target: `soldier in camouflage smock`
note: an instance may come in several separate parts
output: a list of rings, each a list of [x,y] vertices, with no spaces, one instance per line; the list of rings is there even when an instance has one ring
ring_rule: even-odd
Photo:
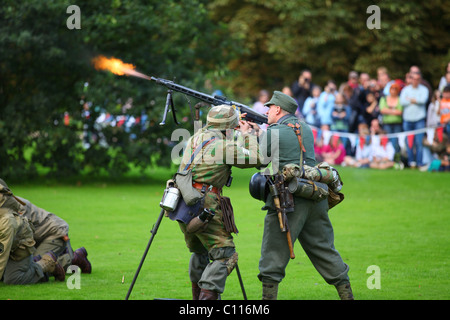
[[[7,284],[33,284],[44,281],[48,281],[48,275],[55,276],[55,280],[62,281],[65,279],[65,271],[58,263],[55,255],[51,252],[44,254],[40,260],[36,262],[32,259],[35,251],[34,228],[30,220],[22,214],[23,210],[23,204],[21,200],[13,195],[11,191],[0,178],[0,279]]]
[[[92,267],[90,262],[87,258],[87,253],[86,248],[82,247],[74,251],[70,245],[70,241],[68,241],[68,236],[69,226],[66,221],[54,214],[44,209],[37,206],[26,199],[15,195],[14,197],[17,203],[19,203],[18,214],[30,221],[33,229],[34,250],[33,255],[33,262],[39,262],[48,252],[52,252],[52,255],[56,257],[59,265],[65,270],[71,265],[79,266],[83,273],[91,273]],[[6,189],[10,190],[8,186],[4,180],[0,178],[0,185]],[[18,280],[10,277],[9,280],[14,282]],[[11,261],[9,270],[11,270],[13,264]],[[13,271],[7,274],[14,274]]]
[[[245,134],[245,140],[242,134],[249,130],[250,126],[247,122],[239,120],[239,116],[234,108],[226,105],[212,107],[207,116],[207,124],[190,138],[184,152],[179,171],[184,170],[188,166],[192,171],[193,186],[198,189],[206,188],[204,207],[212,210],[215,214],[205,230],[190,234],[186,229],[186,224],[180,222],[180,227],[184,234],[187,246],[192,253],[189,265],[189,271],[192,287],[193,299],[208,300],[215,300],[224,289],[227,276],[233,269],[237,261],[237,255],[232,235],[224,226],[223,213],[220,200],[223,187],[227,184],[231,174],[231,167],[247,168],[259,166],[260,162],[258,150],[258,144],[256,136]],[[233,129],[239,126],[239,131]],[[201,152],[195,153],[201,147]]]

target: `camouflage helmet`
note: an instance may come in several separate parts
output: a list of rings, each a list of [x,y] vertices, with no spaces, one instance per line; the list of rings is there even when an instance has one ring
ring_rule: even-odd
[[[207,116],[207,125],[208,129],[216,129],[220,130],[233,129],[239,125],[239,117],[237,112],[235,108],[231,106],[225,105],[220,105],[212,107]]]

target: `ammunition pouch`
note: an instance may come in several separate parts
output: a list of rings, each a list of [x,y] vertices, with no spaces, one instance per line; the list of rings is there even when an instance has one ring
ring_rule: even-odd
[[[333,208],[335,206],[344,200],[344,194],[340,192],[334,192],[330,187],[329,192],[328,201],[329,209]]]
[[[234,213],[232,205],[229,197],[221,196],[220,197],[220,207],[221,207],[224,226],[226,231],[230,233],[234,233],[237,234],[238,230],[235,223],[234,217]]]
[[[191,206],[197,203],[203,196],[197,189],[193,187],[192,170],[185,170],[176,173],[174,179],[176,184],[182,195],[182,197],[188,206]]]
[[[189,210],[189,208],[196,208],[197,204],[192,207],[189,207],[181,210],[187,210],[189,216],[195,215],[194,216],[187,224],[186,231],[190,233],[202,232],[207,228],[209,221],[214,218],[215,212],[207,208],[203,208],[203,205],[197,209],[193,210]],[[222,221],[224,225],[225,230],[230,233],[238,233],[234,218],[234,214],[230,199],[229,197],[219,196],[220,206],[222,213]],[[197,210],[201,210],[199,214]]]

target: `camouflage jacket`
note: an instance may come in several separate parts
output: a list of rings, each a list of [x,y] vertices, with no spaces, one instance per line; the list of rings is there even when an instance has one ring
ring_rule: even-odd
[[[23,208],[21,204],[13,197],[13,195],[9,189],[0,185],[0,278],[2,277],[7,263],[10,258],[18,261],[30,255],[34,252],[34,248],[35,242],[33,238],[33,228],[30,221],[19,213]]]
[[[231,167],[245,168],[258,167],[261,163],[258,142],[256,136],[250,135],[238,135],[235,130],[230,129],[226,130],[226,136],[219,130],[213,130],[206,128],[201,129],[189,139],[179,167],[179,171],[192,169],[193,181],[212,185],[220,189],[226,184],[231,173]]]
[[[38,207],[26,199],[18,197],[25,204],[21,213],[32,222],[35,230],[34,233],[34,237],[35,241],[39,244],[45,239],[54,239],[61,238],[68,234],[69,228],[68,224],[62,219],[54,214],[43,209]]]

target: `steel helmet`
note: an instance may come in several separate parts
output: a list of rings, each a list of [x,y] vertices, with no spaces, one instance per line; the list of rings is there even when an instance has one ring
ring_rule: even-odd
[[[249,191],[252,197],[258,200],[265,201],[266,201],[267,196],[269,193],[269,186],[268,186],[266,177],[259,172],[256,172],[251,178],[249,185]]]

